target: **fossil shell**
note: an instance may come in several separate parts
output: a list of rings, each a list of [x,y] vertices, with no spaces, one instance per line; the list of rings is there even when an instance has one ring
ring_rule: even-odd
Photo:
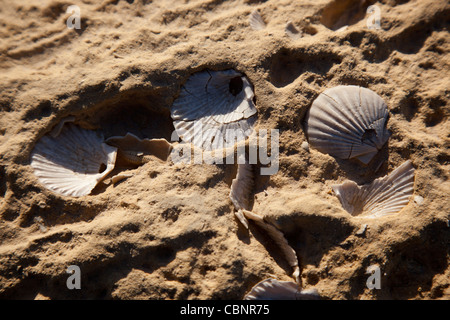
[[[266,26],[266,25],[260,14],[258,10],[256,10],[252,12],[249,17],[249,23],[252,29],[255,30],[261,30],[265,28]]]
[[[326,90],[314,101],[308,113],[305,127],[310,145],[320,151],[341,159],[358,158],[363,164],[368,164],[386,142],[390,135],[386,127],[388,116],[387,106],[377,94],[369,89],[356,86],[339,86]]]
[[[66,123],[62,128],[58,128],[58,135],[54,136],[55,132],[42,137],[37,143],[31,155],[31,165],[34,169],[34,173],[45,187],[61,195],[78,197],[89,194],[101,180],[105,178],[107,174],[113,170],[116,158],[117,149],[108,145],[103,142],[103,136],[97,132],[83,129],[71,123]]]
[[[114,136],[106,139],[106,143],[117,148],[119,152],[119,157],[126,162],[135,165],[141,165],[149,161],[153,156],[163,161],[167,160],[172,149],[172,145],[164,139],[141,139],[130,132],[123,136]]]
[[[285,32],[290,38],[295,40],[301,38],[303,35],[301,31],[300,32],[290,20],[286,25],[285,28]]]
[[[250,208],[251,195],[254,184],[254,178],[253,165],[246,162],[245,164],[239,164],[236,176],[232,181],[230,193],[230,198],[236,209],[235,214],[242,224],[248,229],[249,225],[248,220],[252,220],[255,224],[266,232],[280,249],[289,264],[294,269],[292,275],[298,283],[300,272],[298,264],[298,259],[296,253],[287,241],[282,232],[271,224],[267,222],[259,215],[249,210]]]
[[[236,210],[244,209],[249,210],[250,208],[250,200],[252,189],[254,184],[253,165],[246,163],[244,164],[238,164],[238,168],[236,178],[232,180],[231,188],[230,193],[230,198],[234,205]]]
[[[287,281],[281,281],[274,279],[270,278],[262,281],[256,284],[251,290],[244,298],[244,300],[315,300],[320,299],[319,295],[315,289],[309,290],[301,290],[298,284],[293,282]]]
[[[359,186],[353,181],[346,181],[342,184],[338,185],[333,185],[332,188],[346,211],[353,215],[361,214],[362,213],[370,217],[376,217],[398,213],[403,207],[407,205],[413,193],[414,183],[414,168],[410,160],[408,160],[388,175],[384,177],[374,180],[371,184]]]
[[[256,225],[264,230],[272,239],[279,248],[285,257],[288,263],[294,270],[292,275],[299,284],[300,280],[299,277],[300,275],[300,270],[298,264],[298,259],[295,250],[291,247],[281,231],[275,227],[271,224],[267,222],[259,215],[253,212],[249,211],[245,209],[240,209],[244,215],[248,220],[252,220]]]
[[[248,222],[243,213],[242,209],[250,210],[250,202],[251,194],[254,184],[253,165],[246,163],[244,164],[238,164],[238,167],[236,177],[232,181],[231,188],[229,196],[236,210],[235,215],[245,227],[248,230]]]
[[[57,137],[60,133],[62,129],[66,123],[70,123],[75,121],[75,117],[73,116],[69,116],[62,119],[61,120],[52,130],[49,134],[53,137]]]
[[[174,102],[171,108],[171,114],[177,134],[186,142],[190,142],[206,151],[232,147],[237,142],[243,141],[251,134],[253,126],[256,120],[256,109],[253,102],[254,93],[251,85],[246,77],[235,71],[230,69],[223,71],[205,71],[194,74],[188,79],[181,91],[180,95]]]

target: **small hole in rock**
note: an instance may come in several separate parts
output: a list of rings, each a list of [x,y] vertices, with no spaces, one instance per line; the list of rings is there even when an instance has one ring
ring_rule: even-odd
[[[229,83],[229,90],[232,95],[235,96],[241,92],[243,88],[243,82],[241,77],[235,77],[231,79]]]
[[[372,139],[376,137],[376,130],[374,129],[366,129],[361,139],[361,141],[362,143],[366,141],[372,141]]]
[[[100,173],[104,172],[107,168],[106,164],[102,163],[99,168],[99,173]]]

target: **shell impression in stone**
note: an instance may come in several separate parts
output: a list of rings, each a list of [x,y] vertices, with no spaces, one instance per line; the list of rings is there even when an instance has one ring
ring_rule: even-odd
[[[247,209],[245,210],[250,210],[250,204],[249,204],[254,183],[253,165],[246,163],[242,164],[238,164],[238,167],[236,177],[232,181],[229,197],[234,205],[236,210]]]
[[[341,159],[358,158],[363,164],[368,164],[386,142],[390,135],[386,127],[388,116],[387,107],[382,98],[368,88],[349,86],[339,86],[326,90],[315,99],[308,113],[305,127],[310,145],[320,151]]]
[[[238,142],[245,140],[253,130],[257,111],[253,102],[254,93],[252,87],[247,78],[240,73],[230,69],[223,71],[205,71],[194,74],[188,79],[181,91],[180,95],[174,102],[171,108],[171,114],[177,134],[185,142],[192,143],[206,151],[232,147]]]
[[[236,178],[232,180],[229,196],[236,210],[235,215],[244,226],[248,230],[248,221],[245,217],[243,213],[242,209],[250,210],[250,203],[251,195],[254,184],[253,167],[251,164],[246,163],[244,164],[239,164],[238,166]]]
[[[284,236],[283,233],[271,224],[265,221],[263,217],[249,210],[251,205],[251,196],[254,185],[254,178],[253,165],[246,162],[243,164],[238,164],[236,178],[232,180],[231,188],[229,196],[235,208],[235,215],[247,230],[249,226],[248,220],[252,220],[255,224],[266,232],[278,246],[289,264],[293,269],[292,275],[298,283],[300,272],[298,264],[298,259],[296,254]]]
[[[31,155],[31,165],[34,169],[34,173],[45,187],[61,195],[78,197],[86,195],[90,193],[100,181],[104,179],[114,168],[116,157],[117,149],[104,143],[103,136],[97,132],[83,129],[71,123],[68,123],[64,125],[56,136],[49,134],[41,138],[37,143]]]
[[[291,39],[295,40],[300,38],[303,36],[301,30],[300,32],[290,20],[286,25],[285,28],[285,32]]]
[[[410,160],[408,160],[388,175],[384,177],[374,180],[371,184],[359,186],[353,181],[345,181],[343,184],[331,186],[333,190],[339,199],[344,209],[352,215],[363,214],[370,217],[376,217],[398,213],[403,207],[407,205],[413,193],[414,185],[414,168]]]
[[[263,30],[266,26],[266,25],[260,14],[258,10],[256,10],[252,12],[249,17],[249,23],[252,29],[255,30]]]
[[[251,290],[244,298],[244,300],[316,300],[321,299],[316,290],[301,290],[298,284],[293,282],[287,281],[281,281],[274,279],[270,278],[262,281],[255,285]]]

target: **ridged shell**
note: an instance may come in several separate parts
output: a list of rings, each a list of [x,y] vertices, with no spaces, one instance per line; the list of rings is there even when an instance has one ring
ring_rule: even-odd
[[[31,155],[31,165],[34,169],[34,173],[45,187],[61,195],[78,197],[89,194],[101,180],[105,178],[107,174],[113,170],[116,158],[117,149],[108,145],[103,142],[103,136],[97,132],[83,129],[71,123],[66,123],[60,130],[58,135],[54,136],[49,134],[41,138],[37,143]]]
[[[335,192],[345,210],[351,214],[356,215],[362,213],[366,216],[376,217],[398,213],[402,208],[408,204],[413,193],[414,185],[414,168],[409,160],[403,164],[386,176],[375,180],[369,185],[358,186],[354,181],[346,181],[342,184],[332,186],[333,191]]]
[[[244,164],[238,164],[238,168],[236,178],[232,180],[231,188],[229,196],[231,200],[234,205],[236,210],[247,209],[245,210],[250,210],[250,201],[252,189],[254,185],[253,165],[246,163]]]
[[[254,221],[256,225],[263,229],[272,239],[279,248],[285,257],[288,263],[293,269],[292,275],[296,280],[299,283],[300,270],[298,264],[298,259],[295,251],[289,244],[283,233],[278,229],[271,224],[267,222],[260,215],[242,208],[242,212],[246,219]]]
[[[251,193],[254,185],[254,181],[253,166],[248,163],[243,164],[238,164],[238,167],[236,177],[232,181],[230,192],[229,196],[232,202],[235,207],[235,215],[245,227],[248,230],[248,221],[243,214],[242,209],[250,210]]]
[[[289,244],[282,232],[272,225],[264,220],[261,216],[249,210],[250,208],[251,195],[254,184],[254,178],[253,165],[246,162],[245,164],[239,164],[236,176],[232,181],[230,193],[230,198],[236,209],[235,214],[242,224],[248,229],[249,225],[248,220],[252,220],[255,224],[266,232],[280,249],[289,264],[293,269],[292,275],[298,283],[300,273],[297,256],[295,252]]]
[[[260,14],[258,10],[255,10],[250,14],[249,19],[249,23],[252,29],[255,30],[263,30],[266,26],[266,25]]]
[[[251,134],[253,126],[256,120],[256,109],[253,103],[254,92],[251,85],[246,77],[232,69],[223,71],[205,71],[194,74],[189,78],[183,87],[179,96],[174,102],[171,108],[171,114],[177,134],[186,142],[190,142],[206,151],[231,147],[237,142],[242,141]]]
[[[386,142],[390,135],[386,127],[388,116],[388,109],[381,97],[369,89],[357,86],[339,86],[326,90],[315,99],[308,113],[305,127],[310,145],[320,151],[341,159],[357,158],[365,164],[369,163]]]
[[[57,137],[60,133],[62,129],[65,125],[67,123],[72,123],[75,121],[75,117],[73,116],[69,116],[62,119],[61,120],[52,130],[49,134],[53,137]]]
[[[270,278],[262,281],[255,285],[251,290],[244,298],[244,300],[316,300],[320,298],[316,290],[301,290],[298,284],[288,281],[281,281],[274,279]]]

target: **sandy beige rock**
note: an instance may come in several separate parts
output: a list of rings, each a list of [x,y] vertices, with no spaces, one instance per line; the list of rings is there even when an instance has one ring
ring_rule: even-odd
[[[227,1],[194,0],[128,1],[70,1],[81,9],[81,30],[66,28],[68,1],[18,0],[1,7],[0,16],[0,206],[0,298],[107,299],[241,299],[257,282],[270,277],[289,282],[289,266],[268,236],[256,229],[245,230],[234,217],[229,192],[236,169],[231,165],[193,165],[155,161],[127,170],[132,176],[115,184],[99,185],[90,196],[64,199],[40,187],[30,165],[30,155],[36,142],[64,118],[74,116],[74,123],[84,128],[101,130],[106,138],[131,133],[140,138],[171,140],[173,128],[169,109],[189,75],[205,69],[222,70],[232,68],[244,74],[253,85],[258,113],[257,129],[278,129],[280,134],[280,169],[274,176],[257,176],[253,209],[279,228],[298,255],[303,289],[316,288],[322,298],[339,299],[449,299],[449,260],[450,234],[448,225],[450,156],[449,149],[449,4],[443,0],[377,2],[381,13],[381,29],[367,29],[365,8],[353,5],[361,1],[345,1],[350,5],[338,8],[333,0]],[[393,133],[388,142],[367,167],[348,160],[338,160],[310,148],[309,152],[300,146],[306,139],[303,129],[304,115],[314,99],[326,89],[339,85],[357,85],[369,88],[382,97],[389,109],[388,129]],[[416,169],[414,194],[424,197],[422,206],[411,202],[397,215],[366,222],[345,212],[330,187],[348,179],[362,185],[386,174],[408,159]],[[366,267],[379,264],[382,276],[380,291],[366,288]],[[67,290],[67,266],[78,265],[82,273],[81,290]],[[252,30],[247,20],[252,11],[259,10],[266,24],[265,30]],[[297,40],[285,34],[285,25],[290,21],[303,35]],[[356,234],[363,223],[368,225],[364,234]]]

